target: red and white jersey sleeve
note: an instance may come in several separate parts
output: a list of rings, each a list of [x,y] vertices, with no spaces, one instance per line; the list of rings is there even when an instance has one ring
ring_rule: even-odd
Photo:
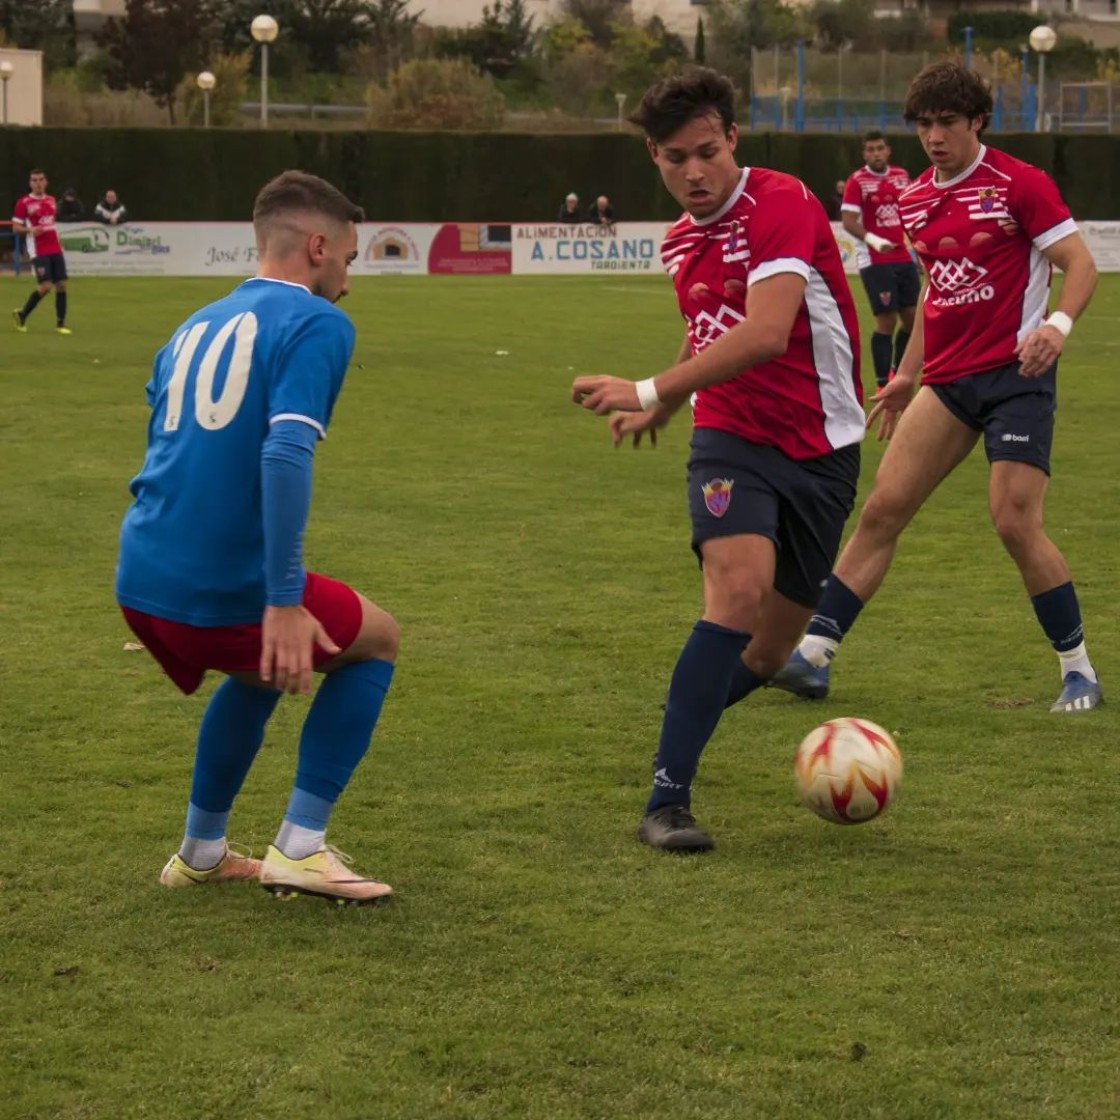
[[[865,166],[852,174],[846,183],[841,206],[841,211],[857,214],[866,232],[875,234],[894,243],[897,248],[880,253],[859,241],[856,246],[857,267],[861,269],[880,264],[907,263],[911,259],[906,245],[898,205],[899,196],[911,183],[909,175],[902,167],[890,166],[882,173],[878,173]]]
[[[668,232],[662,248],[663,262],[673,281],[693,354],[698,353],[749,316],[749,291],[754,285],[779,274],[794,273],[806,281],[805,293],[784,355],[745,370],[732,379],[699,391],[694,398],[694,426],[726,431],[758,444],[777,447],[794,460],[813,458],[859,441],[864,435],[857,316],[835,239],[823,207],[799,179],[764,168],[747,168],[731,198],[718,213],[702,221],[685,214]]]
[[[1046,317],[1052,269],[1042,252],[1078,229],[1054,182],[1040,169],[983,145],[975,162],[954,179],[937,184],[931,167],[899,198],[903,224],[929,278],[922,305],[924,340],[924,382],[934,384],[1014,363],[1017,343]]]
[[[13,211],[13,220],[27,225],[31,231],[26,235],[28,253],[30,257],[59,254],[62,250],[55,226],[57,206],[54,197],[49,195],[38,196],[27,194],[18,200]]]

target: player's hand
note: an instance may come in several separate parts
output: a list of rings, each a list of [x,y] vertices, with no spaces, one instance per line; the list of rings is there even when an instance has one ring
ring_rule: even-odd
[[[582,407],[602,416],[616,410],[638,413],[641,409],[635,381],[604,375],[588,375],[575,378],[571,389],[573,401]]]
[[[313,654],[316,644],[332,656],[341,652],[317,618],[301,605],[266,607],[262,622],[262,647],[259,674],[261,679],[272,684],[280,691],[306,694],[310,692],[313,675]]]
[[[1020,363],[1019,374],[1025,377],[1034,378],[1043,374],[1056,362],[1064,347],[1065,337],[1057,327],[1043,324],[1024,337],[1015,349],[1015,353]]]
[[[632,445],[635,449],[640,446],[643,433],[648,432],[650,445],[654,449],[657,444],[657,431],[669,422],[671,413],[662,405],[640,412],[615,411],[610,414],[609,427],[613,446],[617,448],[628,434],[632,436]]]
[[[879,388],[872,399],[873,405],[867,417],[866,425],[869,430],[878,418],[877,440],[881,441],[888,440],[893,436],[899,418],[912,399],[914,388],[914,379],[896,375],[884,386]]]

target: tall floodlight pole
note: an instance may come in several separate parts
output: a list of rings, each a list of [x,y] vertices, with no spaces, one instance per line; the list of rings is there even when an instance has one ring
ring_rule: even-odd
[[[203,94],[204,122],[204,128],[210,128],[210,105],[211,91],[216,87],[216,77],[211,71],[202,71],[197,75],[196,82]]]
[[[1056,45],[1057,35],[1054,29],[1045,24],[1034,27],[1029,36],[1030,47],[1038,53],[1038,100],[1035,131],[1045,131],[1047,127],[1047,120],[1045,108],[1045,64],[1046,56]]]

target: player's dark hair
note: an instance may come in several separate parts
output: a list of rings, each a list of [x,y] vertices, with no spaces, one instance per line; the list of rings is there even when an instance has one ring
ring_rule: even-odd
[[[885,141],[886,137],[880,129],[870,129],[863,134],[862,141],[865,144],[869,142],[881,141]]]
[[[358,223],[364,220],[364,211],[326,180],[312,174],[290,169],[270,181],[260,190],[255,201],[252,221],[258,228],[280,215],[296,212],[314,212],[343,223]]]
[[[32,168],[29,173],[29,177],[32,175],[46,175],[45,169],[40,168]]]
[[[735,89],[730,79],[709,68],[692,68],[680,74],[669,75],[645,91],[637,110],[630,117],[631,122],[641,127],[648,137],[656,143],[663,142],[695,118],[715,113],[719,115],[725,134],[734,122]]]
[[[904,119],[911,124],[920,116],[942,113],[957,113],[971,120],[981,118],[980,134],[989,125],[993,108],[993,99],[987,80],[955,61],[946,60],[929,64],[911,81],[904,103]]]

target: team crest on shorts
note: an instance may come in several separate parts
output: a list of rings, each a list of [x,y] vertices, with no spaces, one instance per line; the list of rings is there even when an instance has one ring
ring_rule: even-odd
[[[705,505],[710,514],[716,517],[722,517],[728,510],[731,498],[731,492],[734,480],[717,478],[703,484],[703,490]]]
[[[885,306],[891,302],[891,291],[880,291],[879,294],[881,304]]]

